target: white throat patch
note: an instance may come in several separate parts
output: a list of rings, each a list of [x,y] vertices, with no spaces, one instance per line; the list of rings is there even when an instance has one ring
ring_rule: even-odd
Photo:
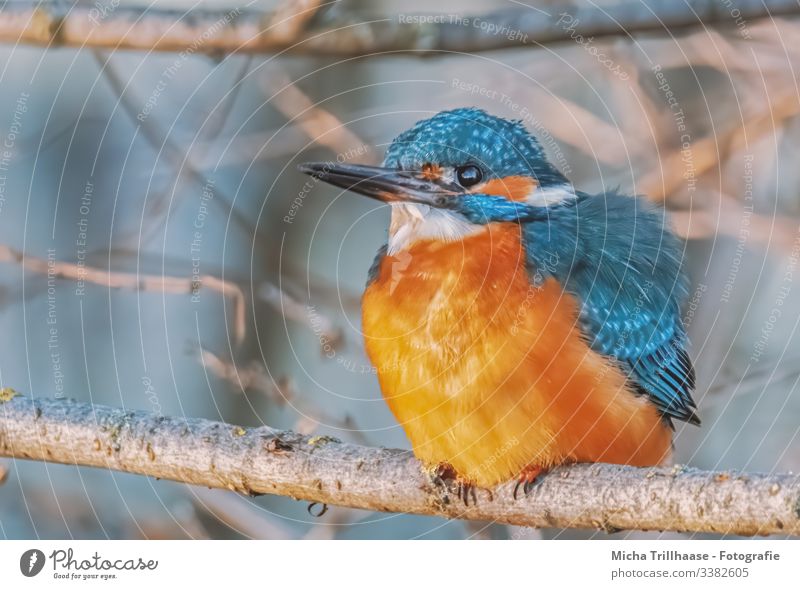
[[[456,241],[485,230],[485,225],[471,223],[456,212],[431,207],[423,204],[393,202],[391,206],[392,211],[388,245],[388,253],[392,255],[409,247],[418,240]],[[576,198],[576,194],[571,184],[563,184],[544,188],[535,187],[524,202],[535,206],[548,207]]]
[[[388,245],[388,254],[392,255],[409,247],[418,240],[455,241],[484,230],[485,226],[471,223],[455,212],[431,207],[427,205],[412,203],[391,203],[392,211]]]

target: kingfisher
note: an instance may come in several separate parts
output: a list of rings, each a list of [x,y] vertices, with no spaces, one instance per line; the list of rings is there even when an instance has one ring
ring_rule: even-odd
[[[541,475],[557,465],[575,462],[603,462],[646,467],[663,464],[671,457],[674,419],[700,425],[692,395],[696,380],[679,311],[689,289],[681,268],[682,248],[662,209],[643,198],[611,190],[592,195],[577,190],[547,159],[539,142],[520,121],[501,118],[476,108],[458,108],[418,122],[391,142],[381,167],[326,162],[301,164],[299,170],[317,179],[391,205],[388,239],[371,267],[362,301],[362,321],[366,352],[377,373],[382,394],[410,440],[415,455],[438,476],[451,477],[468,503],[469,491],[515,480],[527,495]]]

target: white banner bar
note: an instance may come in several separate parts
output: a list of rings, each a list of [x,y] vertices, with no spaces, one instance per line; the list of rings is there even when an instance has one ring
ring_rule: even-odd
[[[800,543],[774,540],[678,541],[606,541],[199,541],[5,541],[0,544],[0,586],[18,588],[93,586],[110,588],[185,587],[168,583],[196,583],[198,587],[313,587],[357,589],[427,587],[541,587],[552,586],[619,587],[737,587],[769,587],[773,589],[799,586],[797,565],[800,560]]]

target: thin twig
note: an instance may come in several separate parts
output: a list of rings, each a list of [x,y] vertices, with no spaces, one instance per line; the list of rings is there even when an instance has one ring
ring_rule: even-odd
[[[197,488],[191,488],[187,490],[190,494],[192,500],[201,508],[237,533],[252,539],[293,539],[297,537],[289,528],[262,510],[248,503],[246,499],[213,489]]]
[[[344,342],[344,334],[327,315],[319,311],[316,307],[304,304],[299,301],[286,292],[270,282],[262,282],[257,288],[256,295],[259,300],[267,304],[286,318],[305,325],[318,335],[320,346],[324,350],[334,350]]]
[[[208,191],[213,187],[213,197],[210,202],[219,207],[249,238],[257,238],[256,228],[249,217],[234,206],[232,198],[212,182],[210,178],[194,167],[193,161],[188,154],[192,147],[185,149],[180,147],[164,126],[159,124],[151,117],[138,118],[137,110],[127,89],[128,84],[112,64],[110,54],[104,61],[100,53],[94,52],[95,58],[123,110],[130,118],[132,123],[141,128],[143,135],[156,153],[161,154],[174,170],[176,175],[172,192],[163,192],[150,203],[149,212],[152,219],[148,231],[152,233],[153,228],[164,222],[166,211],[178,205],[171,201],[171,195],[177,191],[183,181],[189,185],[185,191],[189,194],[192,187],[199,191]],[[231,106],[238,93],[231,91],[228,101]]]
[[[99,268],[57,260],[46,259],[27,255],[8,246],[0,245],[0,262],[15,263],[30,271],[46,276],[50,279],[61,279],[74,281],[79,289],[85,283],[100,285],[108,288],[180,294],[196,294],[202,289],[212,290],[232,299],[234,307],[234,329],[235,339],[240,343],[244,339],[246,327],[244,294],[240,286],[209,275],[199,275],[187,278],[179,277],[110,271]]]
[[[261,362],[254,360],[242,367],[233,362],[223,359],[208,350],[199,348],[199,359],[203,366],[217,377],[230,383],[236,391],[256,391],[277,406],[282,407],[289,405],[301,416],[293,428],[305,434],[312,434],[322,425],[339,430],[358,443],[365,443],[367,439],[349,415],[341,418],[328,414],[299,394],[289,378],[283,377],[276,379],[269,374]]]
[[[374,155],[368,152],[371,146],[340,121],[333,113],[319,106],[285,75],[274,69],[269,75],[261,77],[261,85],[268,97],[270,104],[280,111],[285,117],[297,125],[309,138],[314,144],[324,146],[339,154],[352,150],[358,155],[362,163],[374,163]]]

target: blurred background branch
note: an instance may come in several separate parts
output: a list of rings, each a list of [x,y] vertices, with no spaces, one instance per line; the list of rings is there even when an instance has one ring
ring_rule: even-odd
[[[163,275],[149,275],[141,273],[116,272],[75,263],[66,262],[54,259],[45,259],[23,254],[11,247],[0,245],[0,262],[19,264],[26,269],[51,279],[68,280],[73,282],[80,291],[84,290],[86,284],[104,286],[110,289],[124,289],[172,294],[196,295],[202,288],[217,292],[233,301],[234,313],[233,327],[236,341],[241,343],[245,335],[245,299],[243,291],[239,286],[212,276],[198,274],[188,277],[174,277]]]
[[[452,14],[428,19],[415,15],[402,15],[396,18],[371,18],[369,13],[334,17],[328,23],[316,13],[338,2],[305,1],[287,2],[273,13],[233,10],[193,10],[191,19],[185,19],[180,12],[155,8],[139,9],[120,7],[101,19],[97,9],[79,6],[66,9],[58,4],[31,2],[8,2],[0,13],[0,42],[37,44],[49,47],[85,47],[214,53],[231,52],[320,54],[342,56],[366,55],[384,52],[435,51],[475,52],[563,41],[578,36],[595,38],[611,35],[633,35],[654,30],[676,34],[685,29],[730,22],[730,8],[718,0],[693,0],[690,4],[668,0],[651,0],[647,3],[629,2],[601,5],[572,2],[550,7],[517,7],[479,15]],[[760,0],[738,0],[735,6],[741,18],[751,19],[800,13],[800,6],[792,0],[772,0],[768,5]],[[486,24],[473,26],[474,21]]]

